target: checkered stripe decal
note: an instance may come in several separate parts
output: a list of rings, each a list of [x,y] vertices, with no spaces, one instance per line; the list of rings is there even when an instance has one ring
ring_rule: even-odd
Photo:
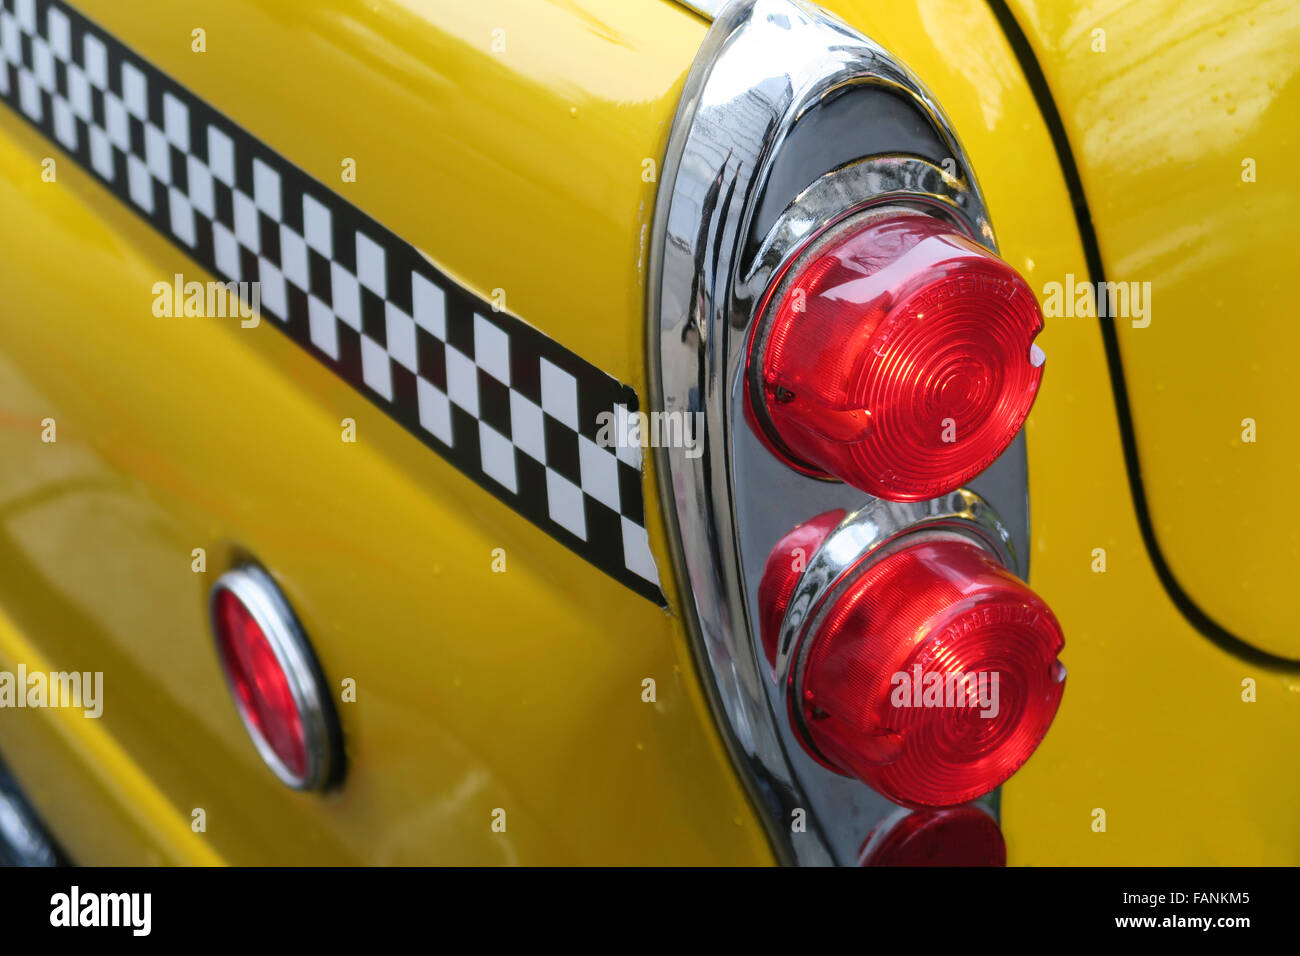
[[[599,445],[602,412],[624,421],[638,406],[636,393],[522,321],[496,311],[431,267],[418,251],[147,63],[65,4],[51,0],[0,0],[0,97],[183,251],[223,281],[260,282],[262,314],[462,472],[595,565],[647,598],[665,604],[646,536],[640,448]]]

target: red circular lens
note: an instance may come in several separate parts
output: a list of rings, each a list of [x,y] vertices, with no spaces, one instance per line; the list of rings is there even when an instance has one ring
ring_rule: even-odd
[[[1002,867],[1006,865],[1006,846],[1000,828],[990,815],[974,807],[965,806],[934,811],[918,811],[910,813],[877,838],[875,832],[866,840],[860,865],[865,866],[952,867]]]
[[[782,290],[766,335],[758,335],[749,363],[761,393],[760,423],[772,445],[799,467],[831,475],[883,499],[904,501],[929,499],[950,492],[989,466],[1012,441],[1032,406],[1041,379],[1043,355],[1032,343],[1044,323],[1036,296],[1014,269],[940,220],[916,213],[877,219],[814,250]]]
[[[981,547],[954,537],[930,537],[896,550],[863,570],[825,612],[810,638],[797,688],[797,705],[809,751],[834,769],[859,778],[896,803],[913,807],[943,807],[969,802],[1001,784],[1029,758],[1053,720],[1062,696],[1065,672],[1056,658],[1064,643],[1059,623],[1045,603]]]
[[[263,631],[246,606],[231,591],[223,590],[216,594],[214,619],[218,649],[237,704],[249,727],[296,779],[305,777],[308,767],[306,740],[301,715],[288,679]]]

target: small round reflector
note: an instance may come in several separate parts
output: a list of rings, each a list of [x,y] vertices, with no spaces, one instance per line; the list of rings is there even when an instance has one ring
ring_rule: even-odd
[[[1006,865],[1006,846],[1000,828],[990,815],[975,807],[963,806],[933,811],[916,811],[908,814],[879,836],[873,833],[864,844],[860,866],[938,867],[1002,867]]]
[[[341,733],[316,660],[289,606],[267,573],[249,564],[226,573],[214,584],[209,607],[219,662],[241,719],[263,760],[284,783],[297,789],[316,789],[335,781],[341,768]]]
[[[835,770],[859,778],[894,802],[911,807],[946,807],[969,802],[1004,782],[1030,757],[1052,723],[1063,692],[1065,673],[1057,658],[1064,642],[1060,626],[1046,603],[983,549],[965,539],[947,535],[923,537],[888,554],[858,573],[815,622],[815,632],[805,638],[795,685],[796,722],[809,752]]]
[[[779,286],[779,298],[768,307],[771,320],[755,337],[750,357],[751,411],[769,445],[797,468],[838,478],[878,497],[899,501],[925,500],[950,492],[989,466],[1016,436],[1032,405],[1042,376],[1043,354],[1033,343],[1044,322],[1034,293],[1012,267],[941,220],[918,213],[901,212],[875,219],[812,248]]]

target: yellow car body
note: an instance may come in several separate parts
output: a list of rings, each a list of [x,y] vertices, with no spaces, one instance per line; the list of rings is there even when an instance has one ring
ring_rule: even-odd
[[[104,671],[104,718],[55,709],[0,712],[0,752],[54,834],[76,862],[114,864],[772,864],[775,853],[725,748],[683,622],[652,458],[644,476],[650,546],[669,607],[663,609],[603,574],[449,465],[267,322],[248,330],[232,320],[154,316],[153,285],[196,266],[13,111],[0,107],[0,669]],[[1300,777],[1292,772],[1300,714],[1300,652],[1284,600],[1298,563],[1297,530],[1275,503],[1298,469],[1300,405],[1283,366],[1295,343],[1295,307],[1282,285],[1294,256],[1282,233],[1298,202],[1286,162],[1296,145],[1297,12],[1287,4],[1233,2],[1212,17],[1156,1],[1133,5],[929,0],[901,5],[835,0],[822,4],[902,59],[942,102],[977,170],[1004,256],[1036,289],[1090,267],[1052,130],[1000,15],[1017,22],[1059,112],[1109,278],[1153,283],[1150,326],[1116,326],[1155,541],[1191,602],[1230,633],[1274,656],[1251,659],[1196,629],[1159,579],[1135,510],[1104,340],[1095,317],[1049,317],[1040,342],[1052,361],[1027,428],[1034,586],[1063,622],[1071,688],[1041,748],[1001,792],[1009,864],[1294,864],[1300,861]],[[708,17],[666,0],[317,1],[76,0],[74,9],[428,256],[441,271],[645,396],[648,245],[661,163],[685,78],[709,27]],[[340,705],[349,784],[331,795],[291,792],[266,772],[230,704],[210,640],[205,599],[212,579],[247,553],[272,569],[333,681],[355,681],[355,701]],[[1258,422],[1258,442],[1242,443],[1244,418]]]

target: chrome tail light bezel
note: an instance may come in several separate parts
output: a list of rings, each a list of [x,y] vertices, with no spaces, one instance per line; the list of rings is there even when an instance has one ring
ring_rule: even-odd
[[[698,449],[659,448],[656,462],[685,620],[724,737],[783,863],[855,865],[865,833],[897,807],[860,783],[835,776],[804,753],[785,714],[782,680],[771,673],[758,631],[757,586],[767,555],[784,533],[813,516],[839,507],[851,515],[835,534],[861,534],[864,515],[889,524],[896,535],[941,515],[980,536],[983,518],[991,518],[998,552],[1014,571],[1014,553],[1027,554],[1027,498],[1024,438],[1019,436],[995,464],[959,493],[909,505],[878,501],[845,485],[802,474],[774,455],[745,420],[747,346],[775,282],[818,236],[878,206],[902,206],[941,217],[995,253],[994,231],[970,164],[946,118],[921,82],[884,49],[818,8],[793,0],[737,0],[718,13],[686,81],[662,168],[651,242],[648,287],[650,407],[655,411],[696,415],[704,427]],[[783,210],[755,243],[750,237],[778,155],[800,123],[822,104],[869,89],[898,97],[929,124],[946,155],[923,156],[901,152],[864,155],[813,177],[785,201]],[[807,828],[790,825],[803,810]]]

